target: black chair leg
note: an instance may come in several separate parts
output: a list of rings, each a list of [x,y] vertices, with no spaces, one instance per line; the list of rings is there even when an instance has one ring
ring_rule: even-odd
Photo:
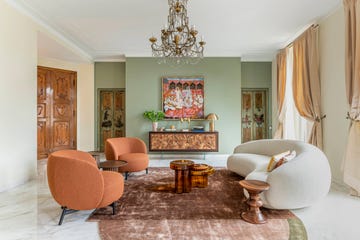
[[[146,168],[146,174],[148,174],[148,168]]]
[[[65,216],[65,215],[70,214],[74,212],[77,212],[77,210],[69,209],[67,207],[63,206],[61,207],[62,211],[58,225],[62,225],[63,220]]]
[[[116,202],[114,201],[110,206],[112,207],[113,211],[113,215],[117,214],[116,213]]]
[[[130,172],[125,172],[125,180],[127,180],[129,173]]]

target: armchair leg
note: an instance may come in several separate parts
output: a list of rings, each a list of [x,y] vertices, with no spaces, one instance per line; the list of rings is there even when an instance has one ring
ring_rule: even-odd
[[[127,180],[129,173],[130,172],[125,172],[125,180]]]
[[[116,201],[114,201],[110,206],[112,207],[113,211],[113,213],[111,214],[115,215],[116,213]]]
[[[77,212],[77,210],[69,209],[65,206],[63,206],[61,207],[62,211],[58,225],[62,225],[63,220],[65,216],[65,215],[70,214],[74,212]]]
[[[148,168],[146,168],[146,174],[148,174]]]

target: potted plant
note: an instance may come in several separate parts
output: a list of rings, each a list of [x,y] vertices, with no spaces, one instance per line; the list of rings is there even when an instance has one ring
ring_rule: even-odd
[[[153,131],[157,131],[158,121],[163,120],[165,117],[165,113],[162,111],[157,111],[151,110],[153,111],[145,111],[143,114],[144,118],[145,118],[151,121],[152,123],[152,129]]]

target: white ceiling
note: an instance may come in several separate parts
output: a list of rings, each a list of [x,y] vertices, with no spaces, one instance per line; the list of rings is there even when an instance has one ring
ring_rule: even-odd
[[[138,56],[151,57],[150,45],[148,38],[153,34],[159,38],[160,30],[167,21],[168,9],[168,0],[7,0],[13,5],[24,10],[33,17],[77,49],[93,61],[120,60],[125,57],[133,57]],[[222,56],[227,57],[240,57],[251,60],[271,60],[275,52],[290,42],[293,38],[307,27],[340,7],[341,0],[221,0],[189,0],[188,5],[188,13],[190,24],[194,24],[207,43],[204,53],[206,57]],[[39,55],[49,56],[61,58],[70,57],[68,52],[55,48],[59,44],[52,41],[44,35],[39,34]],[[61,56],[63,52],[67,56]]]

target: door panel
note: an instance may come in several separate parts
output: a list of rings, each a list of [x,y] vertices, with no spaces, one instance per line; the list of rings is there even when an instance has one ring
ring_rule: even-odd
[[[242,92],[242,143],[244,143],[253,140],[257,140],[267,138],[267,89],[244,89]]]
[[[118,137],[125,137],[125,91],[121,89],[100,89],[99,92],[100,107],[99,112],[99,123],[98,144],[100,151],[104,151],[105,142],[107,138]]]
[[[47,157],[49,153],[63,149],[76,149],[76,72],[58,69],[42,67],[38,67],[38,159]]]

